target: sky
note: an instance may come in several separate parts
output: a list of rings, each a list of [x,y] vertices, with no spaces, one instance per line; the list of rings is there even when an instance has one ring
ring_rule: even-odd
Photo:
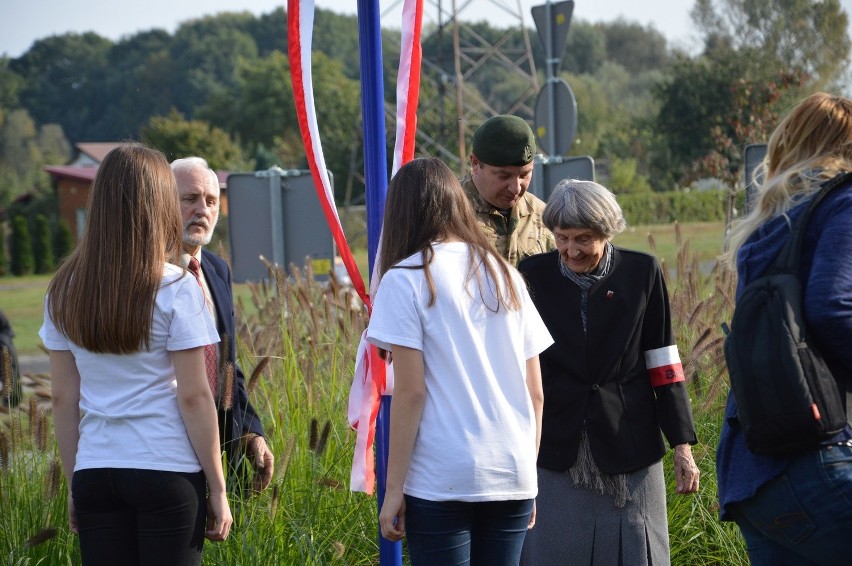
[[[257,15],[266,14],[287,3],[281,0],[137,0],[126,2],[110,0],[0,0],[0,53],[12,58],[22,55],[35,41],[52,35],[92,31],[113,40],[145,30],[160,28],[173,33],[182,21],[222,12],[249,11]],[[690,51],[692,33],[689,12],[692,2],[688,0],[575,0],[573,20],[581,19],[588,22],[611,21],[621,16],[627,20],[654,26],[672,42]],[[457,6],[466,5],[461,12],[462,19],[474,21],[483,19],[481,14],[487,14],[488,21],[497,26],[518,25],[517,0],[456,0]],[[383,27],[398,27],[403,0],[379,0]],[[356,13],[357,0],[315,0],[317,6],[341,13]],[[424,0],[424,22],[437,22],[439,0]],[[531,6],[544,5],[547,0],[520,0],[526,26],[534,27],[530,11]],[[445,13],[452,4],[451,0],[442,0]],[[852,0],[844,0],[844,4],[852,5]]]
[[[287,3],[283,0],[133,0],[126,2],[115,0],[0,0],[0,54],[15,58],[27,51],[36,40],[58,34],[92,31],[113,40],[142,31],[160,27],[173,34],[181,22],[223,12],[249,11],[256,15],[266,14]],[[689,15],[693,2],[689,0],[575,0],[573,19],[589,22],[612,21],[620,17],[626,20],[652,26],[665,35],[672,45],[694,54],[700,49]],[[461,19],[474,21],[483,19],[482,14],[495,26],[518,25],[517,4],[521,6],[525,25],[534,28],[530,7],[546,4],[547,0],[456,0],[457,6],[462,6]],[[383,27],[399,27],[402,0],[378,0]],[[357,0],[315,0],[317,6],[340,13],[356,14]],[[452,0],[424,0],[424,23],[437,21],[439,3],[447,13]],[[846,14],[852,14],[852,0],[840,0]]]

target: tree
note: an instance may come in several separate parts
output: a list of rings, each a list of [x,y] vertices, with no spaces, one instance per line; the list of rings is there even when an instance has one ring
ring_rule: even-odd
[[[54,268],[51,232],[48,222],[45,216],[40,214],[36,216],[33,234],[33,253],[35,273],[40,274],[50,273]]]
[[[239,169],[248,167],[240,149],[223,130],[217,128],[202,120],[187,120],[173,108],[168,117],[157,116],[152,118],[140,133],[147,144],[162,151],[170,161],[180,157],[195,156],[204,157],[212,169]]]
[[[767,0],[697,0],[692,15],[695,26],[704,34],[704,53],[698,58],[679,57],[672,66],[668,75],[657,87],[656,96],[661,106],[652,127],[659,146],[651,165],[653,180],[668,177],[685,185],[698,177],[710,175],[736,181],[743,147],[748,142],[763,141],[774,126],[780,111],[806,92],[840,81],[849,58],[850,41],[846,33],[847,17],[836,0],[786,0],[782,2]]]
[[[255,18],[249,12],[237,13],[227,13],[187,21],[178,28],[170,47],[170,55],[176,66],[173,89],[181,93],[176,108],[190,119],[196,118],[195,113],[213,93],[224,91],[234,86],[236,78],[236,70],[243,60],[257,60],[257,47],[253,38],[243,30]]]
[[[605,38],[606,52],[606,59],[611,62],[617,63],[624,67],[629,73],[634,74],[645,71],[663,69],[669,64],[670,56],[666,38],[652,26],[644,26],[618,18],[614,22],[597,24]]]
[[[800,73],[810,78],[814,87],[821,88],[839,79],[849,63],[851,43],[847,33],[848,15],[842,8],[839,0],[697,0],[690,14],[696,27],[704,35],[705,54],[720,46],[740,55],[748,54],[748,58],[741,58],[741,64],[752,66],[752,71],[759,74],[761,70],[770,73],[784,71]]]
[[[576,21],[570,25],[566,42],[566,48],[562,56],[561,69],[574,74],[594,74],[607,59],[606,36],[599,27],[582,21]],[[544,52],[540,40],[537,45],[541,51],[541,58],[537,60],[537,64],[544,68]]]
[[[253,61],[245,60],[238,66],[236,84],[233,88],[213,95],[199,116],[228,132],[232,137],[243,141],[247,155],[256,155],[261,145],[274,151],[282,167],[306,167],[306,160],[296,117],[288,57],[278,52],[272,52],[268,57]],[[313,52],[313,86],[319,126],[327,165],[339,178],[344,178],[350,167],[351,152],[359,131],[360,100],[358,83],[345,77],[339,62],[329,59],[320,52]],[[241,112],[232,112],[233,100],[241,101]]]
[[[34,265],[29,231],[26,220],[24,216],[19,215],[14,217],[12,224],[12,230],[10,246],[10,269],[13,274],[19,276],[32,273]]]
[[[171,108],[180,106],[180,92],[175,89],[179,71],[170,53],[173,38],[166,31],[154,29],[122,39],[111,48],[108,58],[109,70],[97,94],[97,103],[101,111],[93,117],[90,129],[92,139],[112,140],[121,139],[136,139],[140,130],[152,116],[168,114]]]
[[[651,187],[646,177],[637,174],[637,160],[632,158],[622,159],[616,158],[612,158],[610,162],[610,179],[607,187],[616,194],[621,194],[645,192],[651,192]]]
[[[19,91],[22,84],[22,80],[20,76],[9,68],[10,60],[4,56],[0,56],[0,108],[13,109],[19,107]],[[1,124],[3,119],[0,119]]]
[[[65,137],[62,128],[57,124],[47,124],[41,126],[36,139],[36,143],[39,150],[42,163],[53,164],[63,164],[67,163],[71,156],[71,145]]]
[[[99,107],[97,95],[110,71],[106,61],[113,42],[92,32],[81,34],[70,33],[52,36],[38,41],[21,57],[11,61],[10,68],[25,80],[19,96],[37,124],[57,123],[61,125],[65,133],[73,140],[85,139],[94,120],[103,109]]]
[[[727,130],[720,126],[714,127],[711,133],[714,143],[713,149],[702,159],[695,164],[696,176],[711,176],[720,178],[730,187],[736,186],[744,160],[744,148],[749,144],[766,142],[780,119],[777,101],[790,89],[800,85],[802,78],[793,73],[783,73],[777,80],[755,82],[741,79],[731,88],[734,99],[734,113],[729,117]]]
[[[54,265],[58,265],[71,253],[73,246],[73,240],[71,230],[67,222],[63,219],[57,223],[56,230],[54,231],[52,244]]]
[[[34,121],[26,110],[20,109],[8,113],[0,129],[0,164],[9,168],[18,178],[25,179],[35,166],[39,166],[40,156],[36,141],[37,129]]]

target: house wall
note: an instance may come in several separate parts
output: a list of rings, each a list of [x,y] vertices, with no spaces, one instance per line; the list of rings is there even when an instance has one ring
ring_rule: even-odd
[[[60,218],[68,223],[76,244],[82,234],[83,225],[78,226],[78,214],[85,218],[85,212],[81,214],[77,211],[85,211],[87,203],[90,187],[89,182],[65,178],[59,178],[57,185],[57,194]]]

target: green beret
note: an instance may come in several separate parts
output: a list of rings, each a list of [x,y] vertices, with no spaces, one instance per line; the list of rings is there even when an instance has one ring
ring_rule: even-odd
[[[483,163],[494,166],[522,166],[532,162],[535,152],[536,144],[534,135],[532,130],[525,120],[519,117],[510,115],[500,115],[488,119],[477,128],[473,135],[472,153]]]

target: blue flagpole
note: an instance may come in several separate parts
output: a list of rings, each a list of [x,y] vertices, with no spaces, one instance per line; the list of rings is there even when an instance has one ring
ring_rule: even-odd
[[[387,161],[384,107],[383,73],[379,0],[358,0],[357,8],[359,32],[361,91],[364,149],[369,270],[372,275],[381,231],[387,187]],[[377,418],[375,439],[378,509],[381,509],[385,494],[391,396],[383,396]],[[402,566],[402,546],[400,542],[388,541],[379,533],[380,566]]]

